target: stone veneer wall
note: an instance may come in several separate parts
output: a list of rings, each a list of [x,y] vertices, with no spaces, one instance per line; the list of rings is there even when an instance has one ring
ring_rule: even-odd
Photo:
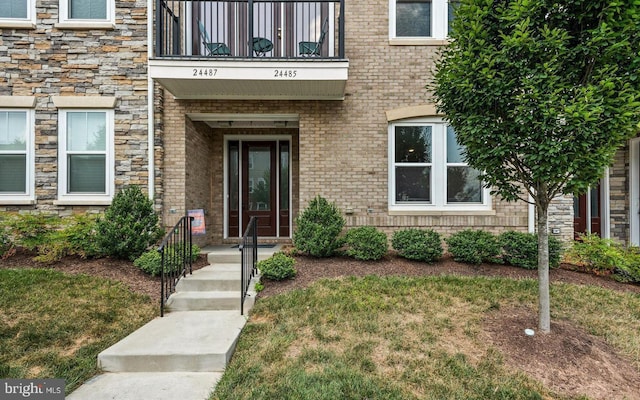
[[[89,210],[98,211],[105,207],[87,205],[79,206],[60,206],[54,204],[57,196],[58,164],[57,156],[58,144],[57,110],[52,101],[53,96],[107,96],[116,98],[115,112],[115,179],[116,191],[126,185],[136,184],[147,190],[148,179],[147,136],[147,77],[146,73],[147,53],[146,0],[116,0],[116,23],[114,29],[59,29],[53,26],[58,22],[59,0],[38,0],[36,29],[0,29],[0,96],[35,96],[35,186],[36,204],[7,206],[0,203],[0,211],[21,211],[36,210],[57,213],[62,215]]]
[[[615,240],[627,244],[630,236],[629,208],[630,206],[629,191],[629,146],[627,145],[618,151],[615,157],[613,166],[609,168],[610,213],[610,237]]]
[[[561,240],[567,242],[573,240],[574,236],[573,217],[573,195],[566,195],[564,196],[560,196],[554,199],[549,206],[548,213],[548,223],[550,236],[556,236]],[[560,229],[560,234],[553,234],[554,229]],[[537,229],[537,225],[535,225],[535,229]]]

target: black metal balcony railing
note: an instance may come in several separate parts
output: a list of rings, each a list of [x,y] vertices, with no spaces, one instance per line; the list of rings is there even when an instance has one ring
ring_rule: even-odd
[[[216,1],[212,0],[156,0],[155,35],[155,56],[165,58],[208,58],[212,57],[223,58],[335,59],[344,59],[344,0],[305,1],[273,0]]]

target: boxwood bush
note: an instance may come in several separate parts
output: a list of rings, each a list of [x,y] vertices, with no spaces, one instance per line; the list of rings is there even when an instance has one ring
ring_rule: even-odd
[[[346,234],[344,240],[346,248],[345,253],[349,256],[359,260],[379,260],[387,253],[388,245],[387,235],[381,231],[372,226],[362,226],[350,229]]]
[[[257,267],[264,278],[278,281],[294,277],[297,272],[294,267],[295,261],[292,257],[280,252],[278,252],[269,258],[258,262]]]
[[[435,231],[428,229],[410,228],[394,232],[391,243],[393,248],[397,251],[400,256],[407,259],[427,262],[431,263],[437,260],[441,257],[443,252],[441,236]]]
[[[156,249],[152,249],[145,252],[134,261],[134,265],[139,268],[144,272],[153,276],[159,276],[161,273],[161,260],[162,262],[161,254]],[[192,262],[196,261],[201,251],[200,247],[194,244],[192,244],[191,259]],[[176,270],[180,267],[180,263],[172,263],[172,260],[167,260],[165,268],[169,268],[171,270]],[[175,247],[175,251],[179,253],[182,248],[182,244],[177,244]],[[165,254],[173,254],[174,251],[172,247],[168,247]]]
[[[318,196],[310,202],[308,206],[296,219],[296,230],[293,236],[293,243],[297,250],[315,257],[328,257],[334,254],[337,249],[342,246],[342,241],[340,235],[344,227],[345,221],[340,212],[335,204],[329,202],[321,196]]]
[[[106,210],[103,218],[99,218],[97,226],[98,241],[105,254],[117,258],[135,260],[151,246],[157,242],[163,233],[158,223],[159,219],[153,208],[152,202],[141,190],[138,186],[133,185],[123,189],[115,195],[111,205]]]
[[[506,231],[499,235],[499,241],[502,247],[504,262],[511,265],[528,269],[537,269],[538,265],[538,238],[536,234],[511,231]],[[562,244],[555,236],[549,236],[549,264],[550,268],[557,268],[560,264],[562,252]]]
[[[483,262],[497,263],[501,261],[501,247],[496,236],[489,232],[478,230],[467,229],[455,233],[445,240],[448,246],[448,250],[452,255],[455,261],[473,264],[479,264]]]

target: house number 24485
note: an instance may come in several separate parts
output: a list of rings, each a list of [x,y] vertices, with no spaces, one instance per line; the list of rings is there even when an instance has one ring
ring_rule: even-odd
[[[274,72],[274,77],[277,78],[295,78],[297,75],[297,70],[293,70],[275,69]]]

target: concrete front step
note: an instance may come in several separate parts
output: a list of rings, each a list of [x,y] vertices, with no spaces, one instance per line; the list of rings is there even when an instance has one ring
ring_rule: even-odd
[[[98,367],[107,372],[223,372],[235,348],[239,334],[247,319],[236,311],[191,311],[170,313],[161,318],[156,318],[121,341],[98,354]]]
[[[109,373],[98,375],[87,382],[66,397],[67,400],[139,400],[143,399],[152,400],[177,399],[204,400],[209,398],[221,376],[223,372],[157,372],[153,373],[143,372],[135,373]]]
[[[176,286],[176,292],[203,291],[238,291],[241,287],[241,275],[240,268],[237,264],[234,269],[230,271],[210,266],[204,268],[193,272],[193,274],[181,279]]]
[[[226,291],[204,292],[200,291],[178,292],[171,295],[166,304],[167,309],[172,312],[177,311],[223,310],[240,310],[240,304],[241,292],[239,291]]]

